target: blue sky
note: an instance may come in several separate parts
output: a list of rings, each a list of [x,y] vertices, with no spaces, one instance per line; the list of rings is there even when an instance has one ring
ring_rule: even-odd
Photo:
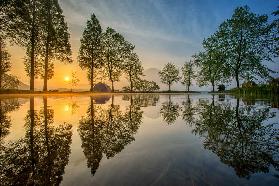
[[[77,0],[61,0],[61,5],[64,11],[65,16],[70,28],[74,53],[76,54],[79,44],[79,39],[86,22],[92,12],[98,17],[104,30],[109,26],[115,29],[119,32],[124,35],[126,39],[136,45],[136,50],[146,68],[155,67],[160,68],[166,63],[170,61],[180,66],[195,53],[202,49],[201,43],[203,39],[215,32],[219,24],[232,15],[233,11],[237,6],[248,5],[253,12],[260,14],[271,14],[279,4],[279,0]]]

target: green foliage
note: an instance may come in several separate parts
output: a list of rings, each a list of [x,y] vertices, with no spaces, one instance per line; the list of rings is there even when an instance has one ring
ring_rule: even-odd
[[[196,66],[197,66],[199,71],[198,72],[199,76],[198,76],[197,80],[200,86],[209,85],[209,83],[212,87],[213,93],[215,90],[215,85],[219,82],[225,82],[226,79],[228,79],[229,75],[227,68],[225,68],[225,63],[226,53],[222,47],[221,48],[220,43],[217,35],[213,34],[212,36],[203,41],[203,48],[206,50],[196,55],[194,55],[195,61]]]
[[[143,68],[138,56],[135,52],[129,51],[127,58],[124,61],[124,69],[126,76],[127,74],[127,79],[129,80],[130,84],[129,89],[130,87],[130,91],[134,91],[134,89],[136,85],[137,82],[140,81],[140,76],[144,75],[143,74]]]
[[[196,77],[195,76],[193,66],[193,61],[190,60],[189,62],[185,62],[185,63],[181,69],[182,75],[182,79],[181,83],[186,86],[186,89],[189,93],[190,87],[192,84],[192,79]]]
[[[114,105],[113,100],[114,99],[112,96],[112,102],[106,110],[102,107],[94,104],[93,97],[91,98],[88,110],[85,116],[80,120],[79,125],[78,131],[81,138],[83,151],[85,156],[87,159],[87,165],[91,170],[91,174],[94,175],[95,174],[104,155],[105,155],[107,159],[114,157],[118,153],[122,151],[128,144],[135,140],[133,136],[135,135],[142,121],[142,116],[143,112],[141,111],[139,106],[133,101],[133,98],[130,98],[130,104],[125,111],[121,111],[119,105]]]
[[[171,91],[171,85],[174,83],[179,81],[180,79],[179,74],[179,70],[175,65],[171,63],[167,63],[164,67],[159,73],[161,80],[161,82],[168,85],[169,87],[169,91]]]
[[[38,66],[40,75],[44,80],[44,85],[43,90],[47,92],[47,80],[51,79],[54,75],[54,68],[53,59],[59,60],[63,62],[67,62],[72,63],[71,54],[71,45],[70,47],[68,28],[64,18],[62,10],[59,4],[58,0],[42,0],[41,6],[42,10],[39,15],[41,20],[40,24],[41,32],[39,36],[40,41],[39,55]]]
[[[160,114],[162,115],[164,121],[169,125],[173,124],[179,116],[179,112],[181,109],[179,105],[179,104],[172,102],[171,97],[171,95],[169,95],[169,97],[168,101],[163,103],[160,110]]]
[[[17,77],[12,75],[4,74],[3,79],[2,88],[7,89],[18,89],[20,82]]]
[[[0,89],[5,87],[3,87],[4,79],[4,75],[9,71],[11,67],[10,56],[6,49],[6,44],[4,40],[0,37]]]
[[[226,57],[224,61],[225,65],[229,72],[231,77],[236,79],[237,87],[241,86],[240,85],[240,79],[249,80],[254,79],[258,77],[264,78],[268,78],[271,70],[266,67],[262,62],[265,60],[272,61],[274,56],[276,56],[275,51],[276,47],[274,47],[279,45],[274,39],[274,30],[272,26],[268,23],[268,17],[265,15],[258,15],[251,12],[247,6],[236,8],[231,18],[222,23],[219,27],[219,29],[216,34],[220,43],[220,45],[226,53]]]
[[[114,82],[119,80],[123,72],[122,70],[123,66],[123,60],[122,51],[124,48],[124,39],[122,35],[118,33],[113,29],[108,27],[106,30],[106,32],[102,34],[102,38],[103,60],[104,70],[105,74],[108,78],[111,83],[112,92],[114,92]]]
[[[101,44],[102,30],[101,26],[98,20],[94,14],[91,14],[91,19],[87,21],[87,24],[82,36],[81,41],[80,39],[81,45],[79,51],[78,59],[80,67],[87,70],[88,72],[88,78],[90,81],[90,87],[91,85],[90,91],[93,91],[94,83],[97,74],[96,69],[100,69],[102,64],[102,48]]]
[[[30,109],[26,116],[25,125],[26,135],[16,141],[7,143],[0,148],[0,168],[1,184],[6,185],[59,185],[61,182],[65,167],[68,163],[70,152],[70,147],[72,134],[71,130],[72,126],[68,124],[56,125],[53,124],[53,110],[47,107],[47,102],[45,97],[44,100],[44,108],[39,112],[34,111],[34,98],[30,98]]]
[[[233,168],[238,176],[249,178],[252,173],[268,172],[270,165],[278,168],[278,163],[277,159],[279,154],[278,147],[278,140],[275,139],[278,137],[278,129],[274,128],[273,123],[267,121],[275,116],[271,111],[269,107],[261,107],[261,108],[250,106],[240,106],[239,99],[238,99],[235,107],[227,103],[221,104],[214,104],[214,97],[211,104],[200,102],[198,114],[199,118],[195,122],[193,133],[205,138],[203,143],[205,148],[210,150],[218,156],[222,162]]]

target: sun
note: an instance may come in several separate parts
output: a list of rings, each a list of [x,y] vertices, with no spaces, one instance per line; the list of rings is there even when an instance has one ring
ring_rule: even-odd
[[[70,81],[70,77],[69,76],[65,76],[64,79],[64,81],[69,82]]]

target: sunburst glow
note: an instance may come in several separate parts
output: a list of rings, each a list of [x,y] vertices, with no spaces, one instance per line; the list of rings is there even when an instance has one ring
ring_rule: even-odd
[[[65,76],[64,79],[64,81],[69,82],[70,81],[70,77],[69,76]]]

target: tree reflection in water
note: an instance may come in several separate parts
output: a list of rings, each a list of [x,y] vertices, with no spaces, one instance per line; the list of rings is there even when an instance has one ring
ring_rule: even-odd
[[[64,173],[64,169],[68,162],[70,151],[71,135],[72,137],[71,125],[67,124],[63,124],[56,127],[53,124],[53,117],[54,113],[52,109],[48,108],[47,103],[47,98],[44,96],[44,105],[41,111],[37,112],[34,108],[34,98],[30,97],[30,108],[25,119],[26,136],[14,142],[6,143],[8,144],[2,146],[0,156],[0,170],[1,184],[6,185],[58,185],[62,180],[62,176]]]
[[[271,112],[269,107],[241,106],[238,98],[235,107],[228,103],[215,103],[213,98],[211,103],[203,102],[199,104],[198,118],[195,122],[193,133],[204,137],[204,147],[210,150],[219,156],[220,160],[224,163],[234,168],[236,174],[240,177],[244,177],[249,178],[251,174],[259,172],[268,172],[271,165],[275,167],[278,171],[279,144],[278,139],[279,133],[278,128],[274,127],[274,124],[266,124],[267,120],[274,117],[274,113]]]
[[[79,132],[82,142],[82,147],[85,155],[87,159],[87,165],[91,170],[92,175],[95,174],[99,166],[99,165],[104,153],[108,159],[115,156],[115,155],[123,150],[125,146],[135,140],[133,136],[135,135],[142,121],[142,112],[139,105],[135,104],[132,96],[129,97],[130,103],[128,107],[125,112],[122,112],[119,105],[114,105],[114,97],[112,94],[111,104],[106,108],[98,106],[94,103],[93,97],[90,98],[90,104],[87,113],[87,115],[80,120]]]
[[[174,103],[171,99],[171,95],[168,96],[168,101],[163,103],[160,110],[161,115],[163,119],[168,125],[172,124],[176,121],[179,116],[179,112],[181,108],[180,108],[179,104]]]
[[[20,107],[20,103],[19,103],[18,99],[0,99],[0,144],[1,144],[3,140],[9,133],[9,129],[11,125],[11,119],[9,115],[7,114],[19,108]]]

